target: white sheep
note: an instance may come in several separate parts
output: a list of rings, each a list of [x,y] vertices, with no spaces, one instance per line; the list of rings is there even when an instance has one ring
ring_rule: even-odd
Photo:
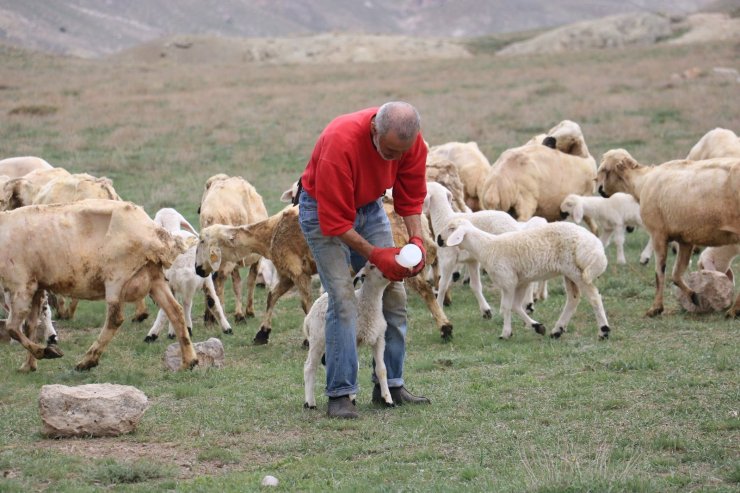
[[[23,156],[19,157],[13,157],[0,160],[0,175],[5,175],[11,178],[17,178],[25,175],[32,171],[39,169],[50,169],[54,167],[43,159],[35,156]]]
[[[600,239],[605,247],[609,246],[613,237],[616,247],[618,264],[626,264],[624,250],[625,230],[631,231],[638,227],[643,227],[640,215],[640,206],[636,199],[627,193],[616,193],[607,198],[599,196],[587,196],[571,194],[565,197],[560,207],[562,219],[572,218],[575,223],[580,224],[585,217],[589,217],[597,223]],[[652,254],[652,243],[650,239],[640,255],[640,264],[647,264]]]
[[[452,193],[441,185],[435,182],[427,182],[427,193],[423,205],[423,212],[429,216],[432,226],[432,231],[435,237],[454,219],[463,218],[472,222],[476,227],[491,233],[501,233],[518,230],[519,227],[516,220],[506,213],[501,211],[481,211],[465,213],[453,211],[451,203],[452,199]],[[476,298],[482,316],[487,319],[492,317],[491,309],[483,294],[482,285],[480,277],[480,266],[477,259],[458,248],[444,248],[438,250],[439,281],[437,299],[438,304],[442,306],[457,264],[461,262],[467,264],[470,277],[470,287]]]
[[[363,281],[359,289],[355,291],[357,311],[356,336],[358,344],[364,343],[372,347],[375,364],[375,371],[381,390],[381,395],[388,407],[394,405],[388,386],[386,367],[384,361],[386,322],[383,312],[382,294],[390,283],[374,265],[367,263],[357,274]],[[325,335],[326,315],[328,307],[328,294],[324,293],[314,303],[304,320],[302,328],[309,345],[308,355],[304,365],[305,408],[316,409],[314,390],[315,374],[325,350]]]
[[[603,246],[599,239],[584,228],[572,223],[558,222],[527,230],[494,235],[482,231],[464,219],[451,222],[440,235],[440,245],[460,246],[474,256],[486,270],[495,285],[501,289],[504,324],[500,339],[508,339],[511,335],[511,313],[512,309],[531,327],[538,333],[544,335],[546,331],[545,327],[528,316],[522,305],[529,283],[563,275],[566,293],[566,304],[550,336],[556,338],[561,336],[577,307],[580,299],[580,293],[584,292],[594,311],[599,328],[598,333],[599,339],[607,338],[610,330],[600,294],[593,281],[606,270],[607,260]]]
[[[740,157],[740,139],[732,130],[721,128],[715,128],[704,135],[691,149],[686,159],[691,160],[702,160],[714,158],[731,157]]]
[[[233,334],[232,329],[224,313],[223,308],[216,293],[213,281],[210,276],[203,278],[195,273],[195,261],[198,235],[193,227],[179,212],[171,208],[162,208],[155,214],[154,221],[174,235],[182,238],[184,242],[193,244],[187,250],[178,256],[170,267],[165,270],[165,277],[172,291],[182,303],[187,329],[192,336],[192,322],[191,313],[193,301],[196,292],[205,288],[208,295],[208,304],[211,311],[215,313],[223,332],[227,334]],[[160,308],[156,319],[144,340],[149,343],[157,340],[160,331],[168,320],[165,311]],[[175,339],[175,328],[169,321],[168,338]]]

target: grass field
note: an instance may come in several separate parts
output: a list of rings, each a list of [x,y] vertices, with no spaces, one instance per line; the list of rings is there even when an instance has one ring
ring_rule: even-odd
[[[72,368],[98,334],[105,310],[100,302],[82,302],[75,321],[57,323],[65,358],[40,361],[36,374],[18,374],[25,352],[17,345],[0,345],[0,491],[254,491],[266,473],[278,477],[281,491],[345,491],[646,492],[691,491],[736,492],[740,489],[740,322],[718,315],[685,314],[671,294],[662,317],[644,318],[654,293],[653,263],[644,268],[636,262],[647,235],[642,230],[628,235],[627,266],[617,266],[612,248],[608,270],[598,281],[612,330],[609,341],[599,342],[591,308],[583,300],[564,338],[554,341],[526,331],[517,318],[511,341],[498,341],[502,319],[482,320],[467,286],[456,286],[447,314],[455,326],[453,342],[443,344],[421,299],[410,294],[406,380],[411,391],[429,396],[432,406],[383,409],[370,404],[370,352],[361,350],[360,420],[349,422],[326,419],[322,369],[318,373],[319,410],[303,410],[301,310],[297,296],[278,302],[269,346],[251,345],[258,322],[236,325],[234,336],[220,336],[218,327],[195,323],[194,340],[222,337],[228,359],[225,369],[170,373],[161,363],[167,339],[149,345],[142,341],[155,313],[141,326],[127,321],[94,370],[80,374]],[[331,66],[183,65],[124,65],[40,56],[0,47],[0,156],[37,155],[69,170],[111,177],[120,196],[144,206],[152,216],[163,205],[178,208],[195,225],[204,180],[218,172],[244,176],[260,191],[271,214],[282,208],[279,196],[301,172],[320,130],[335,115],[393,99],[405,99],[420,108],[426,141],[476,140],[489,159],[568,118],[580,123],[593,156],[621,146],[646,165],[682,157],[705,132],[718,126],[740,131],[740,83],[713,71],[713,67],[737,67],[740,44],[727,43],[501,59],[481,53],[467,60]],[[52,440],[42,437],[37,397],[44,384],[75,385],[106,382],[133,385],[147,394],[151,404],[135,433],[117,438]],[[538,305],[534,316],[550,329],[563,305],[561,282],[550,281],[550,299]],[[261,315],[266,293],[260,288],[255,305]],[[490,305],[498,307],[499,295],[487,289]],[[700,76],[686,79],[680,75],[696,67]],[[198,299],[193,318],[200,320],[202,301]]]

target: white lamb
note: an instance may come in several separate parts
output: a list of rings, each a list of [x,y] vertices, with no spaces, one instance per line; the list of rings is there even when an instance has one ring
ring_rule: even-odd
[[[501,233],[518,230],[519,226],[516,220],[508,214],[502,211],[486,210],[466,213],[454,211],[452,207],[452,193],[443,186],[435,182],[427,182],[427,194],[423,206],[423,212],[428,215],[431,221],[433,235],[437,236],[453,219],[462,218],[470,221],[478,228],[491,233]],[[458,248],[445,248],[439,250],[437,254],[439,271],[439,280],[437,298],[438,305],[442,306],[445,296],[452,280],[457,263],[463,263],[467,265],[470,278],[470,287],[476,298],[483,318],[491,318],[492,314],[491,309],[483,294],[482,285],[480,277],[480,265],[477,259]]]
[[[357,302],[357,314],[356,335],[358,344],[365,343],[373,348],[373,355],[375,362],[375,371],[381,390],[381,395],[388,406],[394,406],[387,382],[387,371],[384,361],[386,322],[383,314],[382,299],[384,291],[390,283],[374,265],[367,263],[357,274],[364,281],[359,289],[355,291]],[[324,293],[313,304],[303,323],[303,333],[309,344],[309,351],[304,366],[305,408],[316,409],[314,390],[315,374],[325,350],[325,332],[326,314],[328,306],[328,294]]]
[[[640,207],[635,198],[628,194],[619,192],[614,194],[607,198],[599,196],[586,196],[574,194],[568,194],[561,204],[560,209],[562,219],[572,218],[575,223],[580,224],[585,217],[590,217],[598,224],[599,238],[605,247],[609,246],[613,237],[616,247],[618,264],[626,264],[624,251],[625,229],[631,232],[636,227],[644,227],[640,215]],[[640,263],[644,265],[648,263],[652,254],[652,243],[650,239],[640,255]]]
[[[732,262],[740,253],[740,244],[730,244],[717,247],[708,247],[704,249],[700,255],[697,265],[699,270],[706,270],[722,272],[735,284],[734,279],[734,275],[732,269]]]
[[[179,212],[171,208],[163,208],[156,213],[154,221],[175,235],[192,244],[186,251],[178,256],[173,263],[165,272],[165,277],[172,291],[182,302],[188,332],[192,335],[192,325],[191,310],[195,293],[205,288],[208,295],[209,309],[215,313],[223,332],[227,334],[233,334],[232,329],[224,313],[223,308],[217,295],[212,278],[208,276],[204,278],[195,273],[195,259],[198,235],[194,228]],[[155,321],[144,340],[148,342],[154,342],[168,319],[164,310],[160,308]],[[168,338],[175,339],[175,331],[173,325],[169,321]],[[180,230],[181,226],[185,230]]]
[[[565,222],[558,222],[527,230],[495,235],[480,230],[466,220],[455,220],[440,235],[441,244],[461,247],[472,254],[484,267],[493,281],[502,291],[502,308],[504,325],[500,338],[507,339],[512,336],[511,315],[512,309],[531,327],[538,333],[544,335],[546,331],[545,327],[528,316],[522,305],[529,283],[563,275],[566,293],[566,304],[550,336],[556,338],[562,335],[578,305],[581,291],[585,293],[594,311],[599,329],[598,333],[599,339],[607,339],[610,330],[599,291],[594,284],[595,279],[603,273],[608,265],[603,246],[598,238],[581,226]]]

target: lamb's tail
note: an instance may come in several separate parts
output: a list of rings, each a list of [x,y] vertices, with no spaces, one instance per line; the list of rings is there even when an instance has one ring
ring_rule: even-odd
[[[576,264],[581,271],[583,281],[589,284],[593,283],[606,269],[608,261],[601,241],[593,235],[589,234],[591,236],[588,241],[579,241],[576,250]]]

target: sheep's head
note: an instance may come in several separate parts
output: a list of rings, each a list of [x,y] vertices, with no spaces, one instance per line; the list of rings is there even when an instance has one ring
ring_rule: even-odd
[[[470,221],[463,219],[453,219],[437,236],[437,244],[441,247],[449,247],[456,246],[462,243],[466,233],[474,227]]]
[[[368,261],[357,273],[354,279],[355,287],[358,283],[362,283],[362,286],[375,287],[381,289],[390,284],[390,280],[384,277],[383,273],[373,264]]]
[[[577,123],[570,120],[563,120],[549,131],[546,138],[548,143],[543,140],[542,144],[555,148],[564,153],[587,158],[590,156],[581,128]]]
[[[453,207],[453,197],[451,191],[444,186],[436,182],[427,181],[427,193],[424,201],[422,210],[425,214],[429,214],[429,209],[432,195],[433,196],[445,197],[450,207]]]
[[[196,272],[199,276],[204,277],[219,270],[222,260],[222,254],[220,246],[221,239],[224,238],[224,226],[217,224],[203,229],[200,236],[196,250],[195,267]]]
[[[625,173],[640,166],[625,149],[613,149],[605,153],[597,170],[596,187],[601,196],[608,197],[617,192],[629,192],[625,178]]]
[[[583,205],[580,196],[574,194],[570,194],[562,201],[560,208],[560,215],[561,219],[567,219],[570,215],[575,223],[579,223],[583,220]]]

